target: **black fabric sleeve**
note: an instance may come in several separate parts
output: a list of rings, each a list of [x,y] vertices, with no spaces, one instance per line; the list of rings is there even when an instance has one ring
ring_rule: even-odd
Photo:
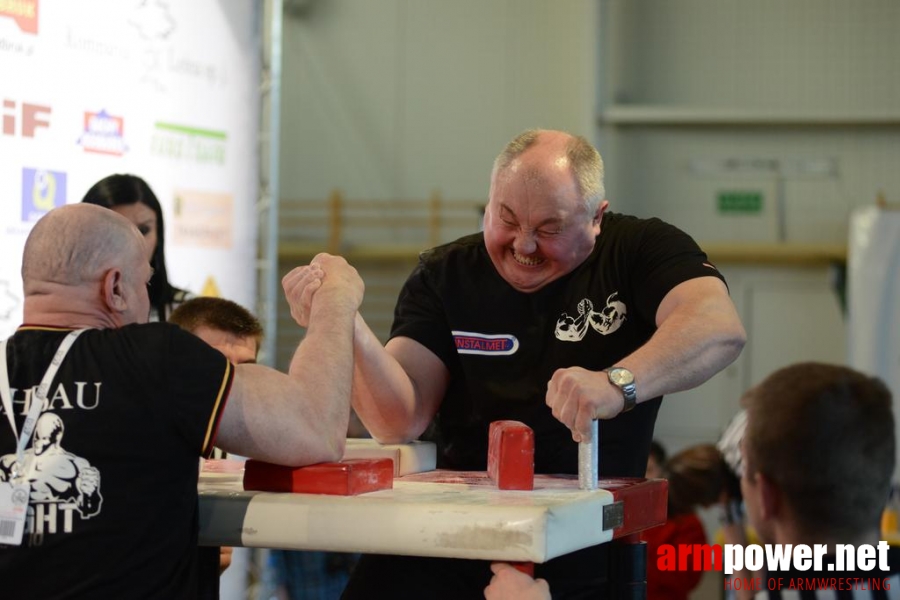
[[[441,359],[448,368],[456,353],[452,337],[441,300],[430,280],[429,273],[423,259],[407,280],[400,292],[394,315],[390,338],[407,337],[423,345]]]
[[[169,326],[164,363],[164,372],[171,399],[169,406],[175,428],[191,447],[196,447],[201,456],[208,457],[213,449],[218,423],[225,406],[234,375],[234,367],[222,354],[199,338],[175,326]]]
[[[676,286],[691,279],[709,276],[715,277],[725,282],[724,278],[715,266],[710,263],[706,255],[689,235],[677,228],[653,217],[647,220],[641,234],[634,237],[635,244],[629,252],[633,258],[632,271],[633,296],[637,302],[637,308],[642,317],[654,324],[658,307],[666,295]]]

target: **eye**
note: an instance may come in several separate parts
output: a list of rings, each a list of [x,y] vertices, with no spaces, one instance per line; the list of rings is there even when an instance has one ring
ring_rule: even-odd
[[[552,237],[561,234],[563,229],[558,227],[553,228],[543,228],[537,230],[537,234],[542,237]]]
[[[141,225],[137,227],[139,231],[145,237],[150,234],[151,230],[150,226],[146,225]]]

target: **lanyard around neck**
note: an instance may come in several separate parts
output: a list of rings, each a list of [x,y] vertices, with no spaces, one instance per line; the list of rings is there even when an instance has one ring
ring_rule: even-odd
[[[0,341],[0,398],[2,398],[3,407],[15,437],[18,437],[16,452],[16,463],[13,467],[12,479],[16,479],[23,475],[22,470],[24,463],[24,449],[31,437],[51,384],[63,360],[79,335],[87,329],[81,329],[70,332],[64,339],[57,350],[50,364],[33,396],[21,433],[17,434],[13,410],[6,355],[7,339]]]

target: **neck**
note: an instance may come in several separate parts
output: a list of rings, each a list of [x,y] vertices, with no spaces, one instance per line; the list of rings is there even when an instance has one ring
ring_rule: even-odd
[[[76,329],[81,328],[117,328],[124,325],[116,314],[111,314],[102,307],[90,302],[86,302],[77,292],[69,296],[33,294],[25,297],[23,309],[24,323]]]

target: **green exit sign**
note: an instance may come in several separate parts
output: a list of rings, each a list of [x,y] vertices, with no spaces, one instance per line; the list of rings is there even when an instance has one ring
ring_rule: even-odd
[[[755,214],[762,212],[763,196],[762,192],[756,191],[722,191],[717,193],[717,208],[720,213],[734,213]]]

